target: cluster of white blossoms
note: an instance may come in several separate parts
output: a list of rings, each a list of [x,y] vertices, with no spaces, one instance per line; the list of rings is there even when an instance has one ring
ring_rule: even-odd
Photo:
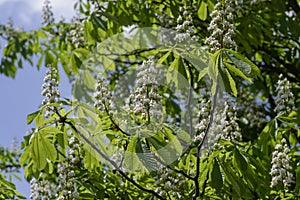
[[[272,154],[272,158],[271,165],[272,163],[271,171],[270,173],[272,177],[271,184],[271,188],[273,188],[280,183],[282,183],[284,187],[289,187],[292,182],[293,176],[291,172],[292,169],[290,165],[291,157],[288,155],[290,151],[285,138],[283,138],[280,144],[276,144],[274,152]]]
[[[162,115],[161,110],[162,105],[161,104],[161,97],[158,93],[158,88],[159,84],[158,83],[159,69],[155,65],[152,59],[143,62],[143,64],[137,67],[136,89],[132,91],[126,103],[127,104],[125,108],[126,109],[135,115],[140,115],[144,119],[150,119],[150,116],[156,119],[161,119]]]
[[[224,4],[223,5],[220,1],[219,3],[215,4],[213,12],[209,15],[213,18],[209,25],[208,30],[208,31],[213,32],[211,36],[207,38],[205,42],[211,47],[211,51],[214,52],[222,48],[231,48],[235,49],[237,46],[235,42],[232,38],[235,34],[235,30],[236,28],[233,24],[234,15],[233,14],[235,10],[234,7],[235,5],[233,0],[225,0]]]
[[[5,26],[6,30],[6,35],[7,33],[8,38],[12,38],[15,34],[14,23],[11,17],[10,17],[7,22],[7,25]]]
[[[62,163],[58,163],[58,174],[59,172],[58,181],[59,184],[57,188],[58,192],[62,194],[58,197],[58,200],[72,199],[75,200],[79,198],[79,194],[77,184],[76,185],[75,169],[76,165],[80,162],[80,158],[79,157],[80,153],[79,151],[82,146],[82,143],[74,136],[69,139],[69,146],[68,153],[66,159],[66,164]]]
[[[45,0],[44,3],[42,10],[42,25],[46,26],[49,25],[53,24],[54,22],[54,15],[52,11],[52,7],[50,3],[50,0]]]
[[[42,93],[41,93],[44,97],[43,102],[42,100],[42,105],[48,105],[54,103],[58,101],[60,97],[60,93],[58,89],[59,84],[58,79],[58,70],[55,68],[49,65],[49,69],[46,71],[46,75],[43,81],[44,82],[42,85]],[[50,116],[53,109],[51,106],[47,106],[45,116],[48,117]]]
[[[238,119],[237,116],[236,107],[234,106],[231,107],[228,98],[223,105],[225,106],[222,114],[220,115],[222,116],[219,122],[221,124],[222,128],[221,133],[220,131],[217,137],[219,139],[223,139],[228,141],[235,142],[241,141],[242,137],[241,132],[241,130],[238,123],[237,124]]]
[[[156,188],[155,192],[156,192],[164,198],[168,197],[168,194],[178,199],[182,198],[182,196],[179,192],[184,191],[184,189],[182,189],[187,183],[186,179],[185,178],[182,174],[178,173],[174,173],[171,169],[168,169],[164,167],[161,167],[157,172],[157,176],[154,177],[155,181]]]
[[[55,197],[57,192],[56,187],[56,185],[49,181],[45,179],[39,180],[34,179],[36,178],[32,178],[30,182],[31,188],[31,192],[29,198],[34,200],[49,199],[55,199]]]
[[[114,104],[114,103],[112,100],[112,94],[110,90],[107,86],[106,83],[106,79],[100,74],[98,74],[96,81],[94,96],[95,100],[96,100],[94,104],[95,108],[101,111],[102,112],[108,112],[109,116],[113,114],[110,108],[112,108]]]
[[[226,96],[222,101],[221,105],[216,106],[212,123],[206,139],[205,146],[208,149],[214,149],[219,147],[218,141],[221,139],[229,141],[234,143],[241,141],[242,137],[240,128],[238,122],[236,107],[231,105],[234,103],[228,98],[230,97]],[[199,121],[195,127],[197,134],[194,138],[194,142],[202,141],[205,135],[205,132],[209,123],[210,117],[211,101],[207,98],[203,98],[200,103],[200,110],[198,114]]]
[[[75,47],[76,48],[80,47],[85,42],[84,35],[84,29],[82,21],[80,19],[80,15],[79,13],[71,19],[70,31],[70,35],[69,35],[71,42]]]
[[[295,110],[294,100],[294,96],[292,92],[291,91],[291,87],[292,89],[291,83],[286,79],[288,78],[283,78],[283,76],[281,73],[279,76],[279,79],[276,86],[276,93],[275,102],[276,106],[275,111],[278,113],[286,112],[286,114],[288,114],[292,111]]]
[[[180,12],[182,12],[182,15],[179,15],[177,19],[177,23],[176,30],[178,33],[176,33],[175,40],[178,42],[182,42],[186,40],[187,39],[191,38],[195,40],[196,40],[196,36],[194,34],[196,33],[196,29],[194,25],[193,24],[193,19],[191,13],[191,9],[193,8],[187,7],[186,8],[180,7]]]
[[[266,123],[267,122],[265,113],[263,111],[263,106],[258,104],[258,102],[255,96],[253,96],[250,92],[249,87],[244,87],[239,98],[236,99],[239,105],[236,109],[244,115],[241,117],[241,121],[248,126],[252,128],[257,128],[255,129],[261,130]]]
[[[207,139],[207,143],[206,145],[210,148],[214,149],[218,149],[221,147],[219,143],[220,139],[228,141],[235,143],[241,141],[242,139],[241,130],[239,126],[238,121],[236,109],[236,107],[231,105],[233,103],[227,96],[223,99],[224,103],[222,103],[221,107],[217,107],[214,115],[214,119],[209,132]]]
[[[209,121],[209,116],[210,112],[211,102],[208,98],[203,97],[201,100],[199,105],[200,107],[198,114],[198,116],[197,116],[199,120],[195,127],[197,135],[194,138],[194,142],[200,142],[203,140],[205,133],[205,131],[208,125]]]

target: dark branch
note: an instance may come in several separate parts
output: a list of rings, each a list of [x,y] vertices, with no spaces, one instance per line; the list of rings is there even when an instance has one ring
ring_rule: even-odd
[[[193,197],[193,200],[196,200],[200,193],[199,183],[200,169],[200,151],[208,134],[208,132],[213,122],[215,107],[216,109],[216,103],[218,94],[218,90],[219,84],[217,79],[217,84],[215,93],[213,97],[213,104],[211,109],[210,114],[209,122],[204,133],[204,136],[202,140],[197,147],[197,152],[196,169],[196,174],[194,178],[195,186],[195,193]]]

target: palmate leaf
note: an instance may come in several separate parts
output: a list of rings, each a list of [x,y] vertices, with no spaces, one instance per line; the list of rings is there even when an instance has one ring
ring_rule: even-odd
[[[217,85],[216,80],[220,74],[222,81],[222,85],[224,85],[226,91],[230,93],[235,96],[237,96],[237,90],[236,83],[234,79],[233,74],[242,78],[246,80],[251,83],[252,82],[251,78],[261,77],[259,68],[244,56],[230,49],[220,50],[214,53],[211,58],[208,68],[208,73],[213,82],[211,91],[214,95]]]
[[[233,73],[237,76],[241,77],[242,78],[251,83],[252,83],[252,80],[245,75],[240,69],[235,67],[229,63],[225,61],[223,63],[228,70]]]
[[[226,49],[225,52],[227,56],[237,68],[241,71],[249,78],[254,78],[258,77],[261,79],[263,79],[260,73],[260,69],[251,61],[247,58],[241,54],[235,51],[228,49]]]
[[[31,149],[31,155],[37,170],[41,170],[45,169],[46,166],[48,161],[55,161],[57,156],[57,153],[53,143],[54,137],[55,134],[60,132],[59,130],[53,127],[45,127],[45,128],[38,131],[33,134],[31,139],[29,148]]]

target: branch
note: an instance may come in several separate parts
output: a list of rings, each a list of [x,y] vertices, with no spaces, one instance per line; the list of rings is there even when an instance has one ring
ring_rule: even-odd
[[[200,193],[199,184],[199,179],[198,181],[200,174],[200,151],[208,134],[208,132],[213,122],[215,107],[216,109],[216,104],[218,92],[219,84],[217,79],[217,84],[215,93],[213,97],[213,104],[211,109],[210,114],[209,122],[204,133],[204,136],[201,142],[198,144],[197,148],[197,152],[196,169],[196,174],[194,178],[195,186],[195,193],[193,197],[193,200],[196,200]]]

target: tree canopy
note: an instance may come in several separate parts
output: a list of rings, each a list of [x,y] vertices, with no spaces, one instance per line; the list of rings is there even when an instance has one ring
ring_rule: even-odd
[[[31,133],[25,136],[19,151],[1,150],[0,199],[24,198],[16,190],[14,184],[7,178],[11,173],[23,167],[25,179],[31,184],[31,199],[224,199],[298,199],[300,190],[299,145],[300,139],[300,83],[300,8],[298,0],[197,0],[184,1],[170,0],[121,0],[117,1],[77,0],[73,7],[77,13],[71,21],[59,20],[53,14],[50,0],[44,0],[41,29],[28,31],[17,30],[12,23],[0,25],[0,34],[5,44],[2,49],[0,74],[14,78],[19,68],[29,64],[47,68],[41,93],[44,99],[38,109],[27,116],[27,124],[35,124]],[[66,73],[72,86],[72,99],[64,98],[59,89],[60,73]]]

